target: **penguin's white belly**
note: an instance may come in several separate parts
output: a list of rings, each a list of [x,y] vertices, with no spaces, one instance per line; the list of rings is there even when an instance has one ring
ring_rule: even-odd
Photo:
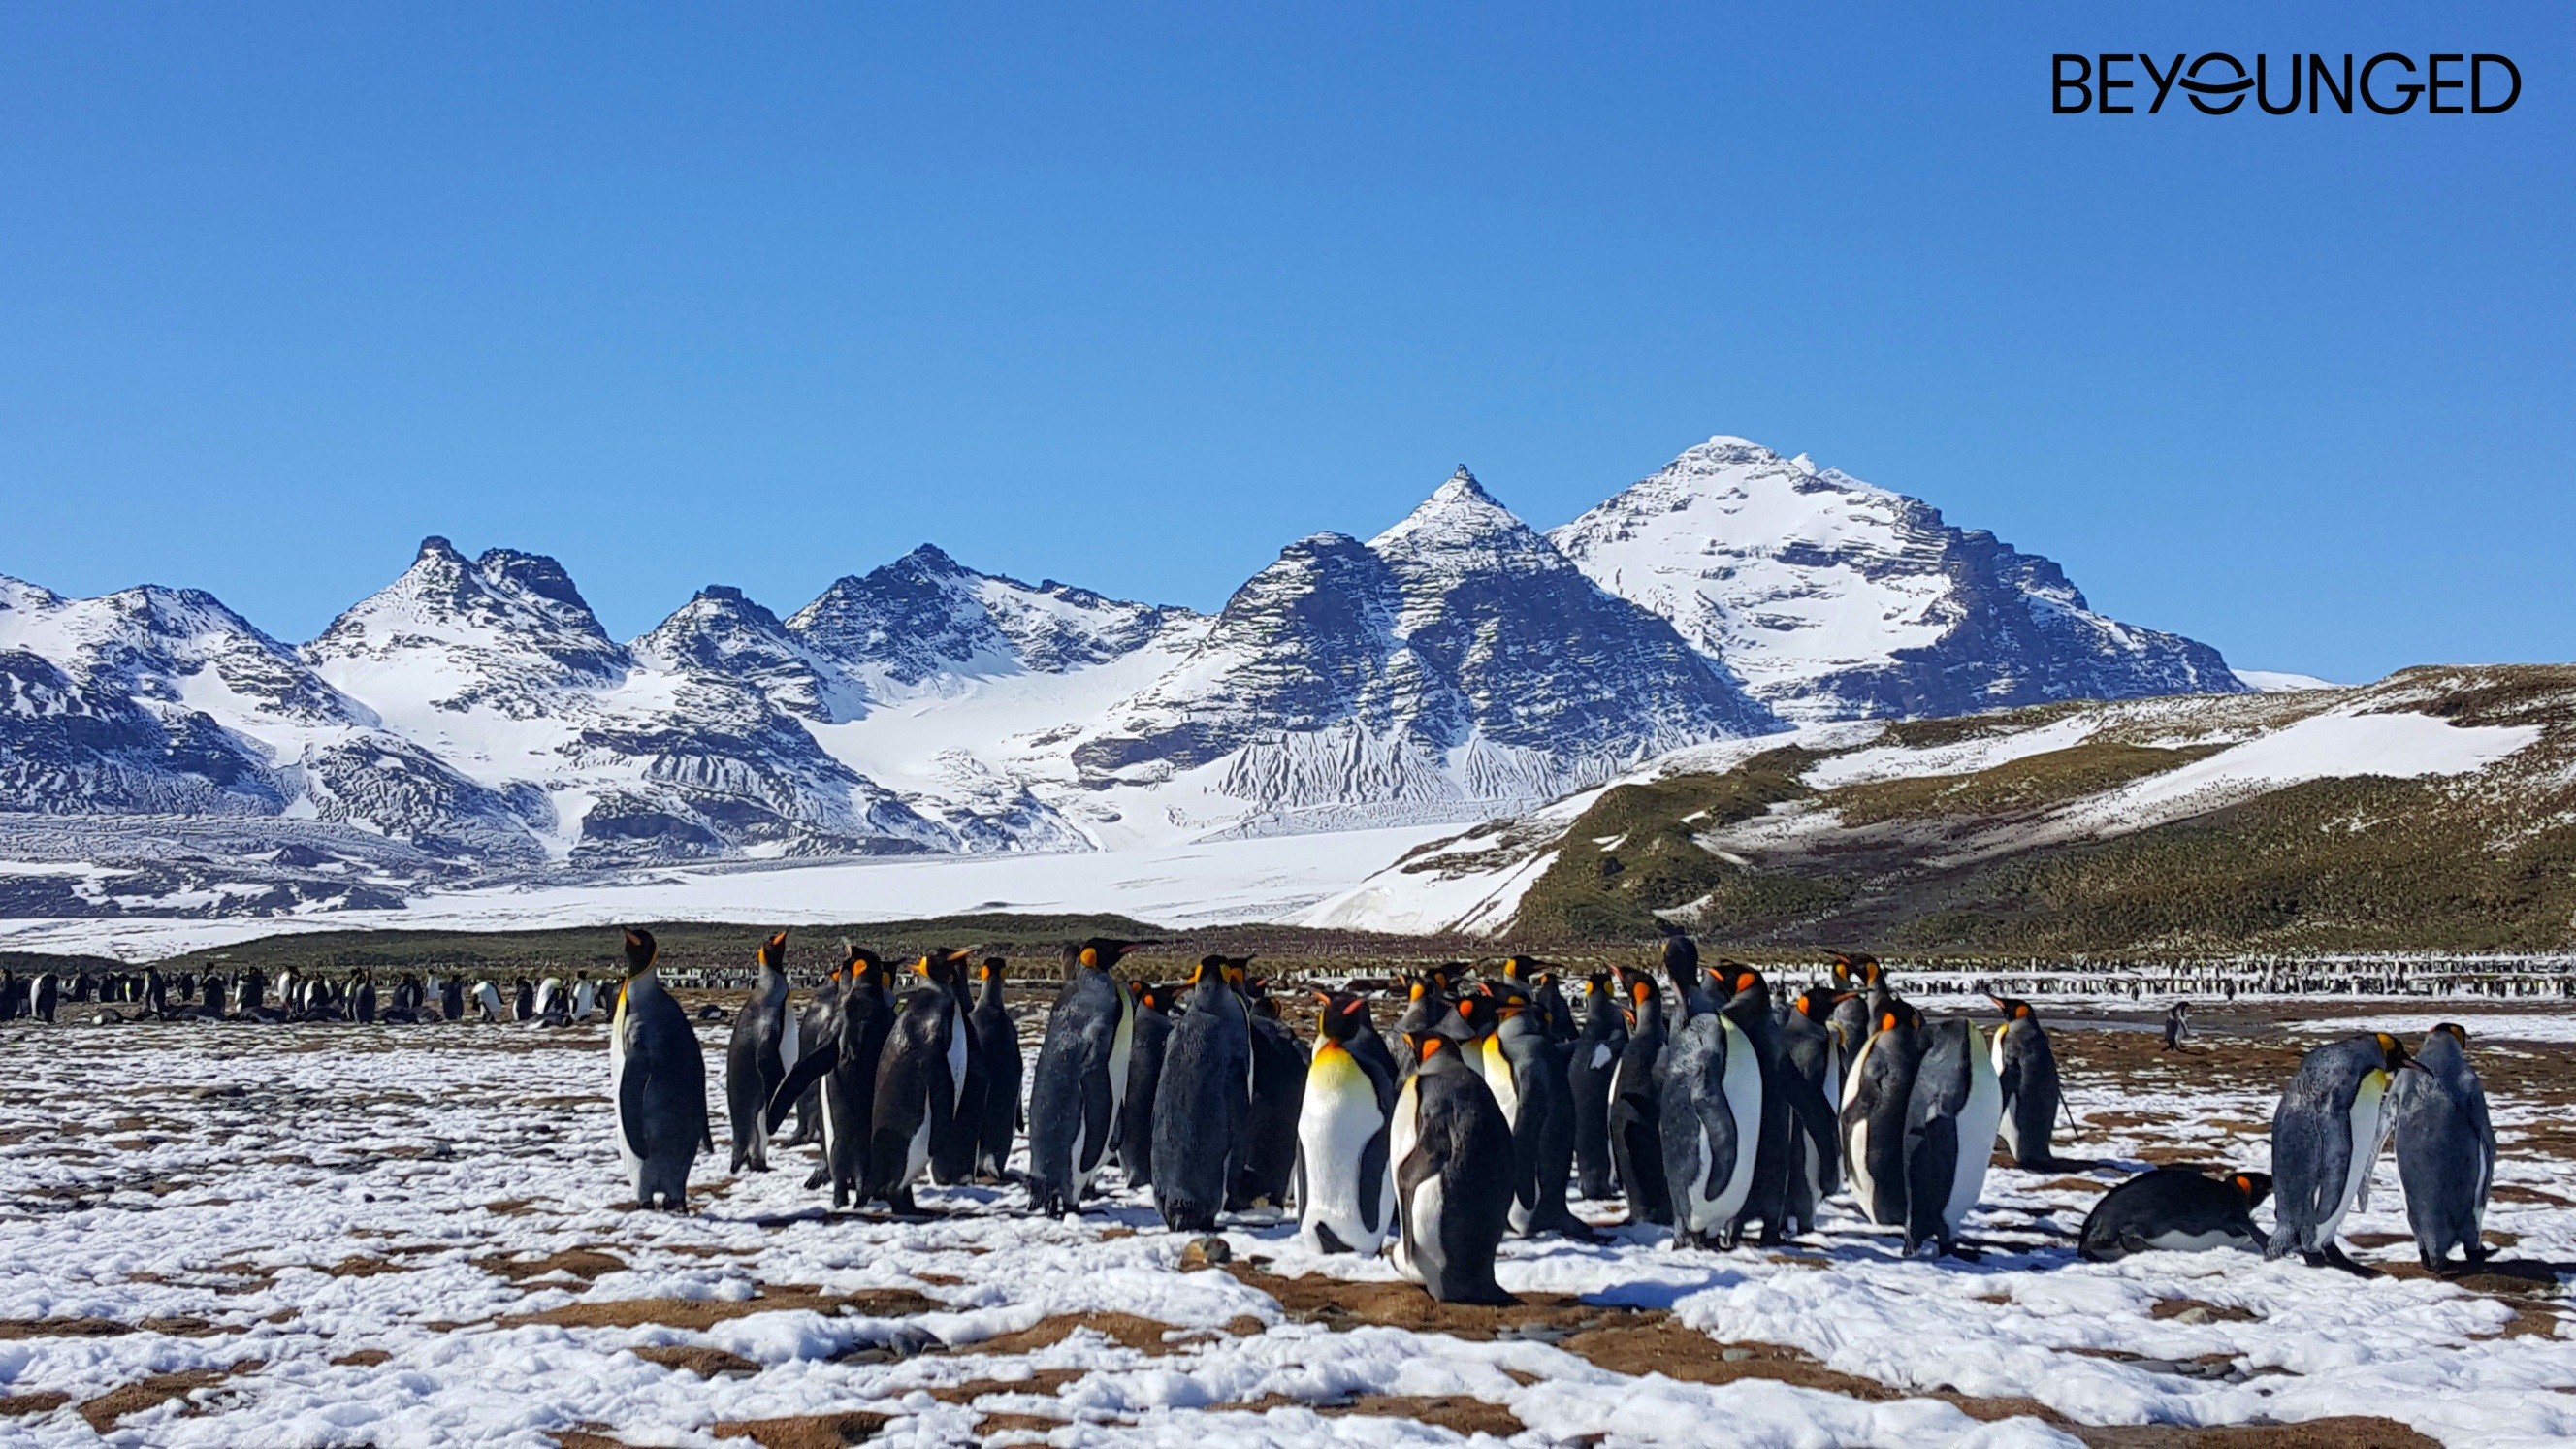
[[[897,1186],[908,1186],[919,1178],[928,1165],[930,1153],[930,1124],[926,1113],[908,1145],[905,1170]]]
[[[621,996],[620,1008],[612,1023],[610,1042],[610,1098],[613,1111],[613,1130],[620,1161],[639,1200],[643,1191],[641,1177],[643,1160],[632,1151],[627,1125],[623,1119],[622,1077],[627,1066],[627,1047],[624,1037],[623,1001]]]
[[[1846,1178],[1856,1202],[1865,1217],[1876,1224],[1874,1185],[1868,1161],[1868,1123],[1865,1117],[1854,1124],[1847,1142],[1845,1165]]]
[[[952,1110],[961,1105],[967,1066],[968,1047],[967,1042],[968,1030],[965,1021],[951,1013],[947,1059],[952,1084]]]
[[[1479,1055],[1481,1073],[1503,1112],[1506,1122],[1516,1127],[1519,1100],[1510,1062],[1501,1049],[1497,1039],[1489,1037]]]
[[[1408,1204],[1408,1214],[1394,1251],[1394,1264],[1402,1275],[1417,1283],[1425,1282],[1423,1270],[1410,1250],[1414,1242],[1434,1242],[1438,1240],[1443,1202],[1442,1179],[1434,1174],[1416,1185]]]
[[[1309,1071],[1297,1131],[1304,1171],[1299,1210],[1300,1227],[1311,1241],[1317,1225],[1328,1229],[1342,1244],[1363,1255],[1376,1253],[1389,1226],[1385,1202],[1361,1203],[1361,1160],[1367,1146],[1384,1124],[1370,1080],[1345,1051],[1337,1048],[1317,1052]]]
[[[2242,1235],[2217,1230],[2195,1233],[2170,1230],[2143,1238],[2148,1247],[2162,1251],[2203,1252],[2224,1248],[2250,1248],[2254,1241]]]
[[[1943,1212],[1943,1220],[1953,1234],[1957,1233],[1968,1211],[1979,1202],[2002,1115],[2001,1083],[1988,1057],[1970,1052],[1970,1092],[1957,1117],[1958,1147],[1952,1187]]]
[[[799,1017],[782,998],[780,1009],[782,1021],[779,1042],[782,1070],[791,1070],[802,1057]]]
[[[2351,1145],[2347,1177],[2333,1211],[2320,1224],[2317,1241],[2320,1248],[2334,1239],[2343,1220],[2358,1197],[2373,1168],[2380,1139],[2380,1118],[2388,1081],[2386,1072],[2374,1071],[2364,1075],[2355,1094],[2348,1121]]]
[[[1736,1131],[1736,1156],[1728,1179],[1711,1206],[1720,1221],[1730,1221],[1740,1212],[1749,1194],[1758,1147],[1764,1103],[1759,1063],[1748,1039],[1730,1019],[1721,1018],[1727,1054],[1722,1075],[1723,1088]]]

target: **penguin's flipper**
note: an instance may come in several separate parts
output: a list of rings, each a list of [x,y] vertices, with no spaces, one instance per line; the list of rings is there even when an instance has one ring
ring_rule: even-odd
[[[1909,1253],[1921,1241],[1940,1241],[1946,1248],[1950,1235],[1944,1216],[1963,1146],[1958,1137],[1956,1118],[1945,1114],[1907,1132],[1905,1146],[1904,1181],[1907,1197],[1904,1219]]]
[[[1786,1070],[1780,1074],[1783,1093],[1797,1122],[1811,1139],[1818,1157],[1818,1179],[1820,1195],[1839,1192],[1841,1179],[1838,1125],[1834,1111],[1815,1082],[1798,1072]]]
[[[638,1159],[650,1158],[651,1152],[642,1130],[645,1111],[648,1070],[640,1063],[630,1061],[618,1077],[618,1120],[627,1150]]]
[[[1380,1211],[1392,1202],[1387,1176],[1390,1135],[1390,1125],[1382,1124],[1364,1145],[1359,1160],[1357,1200],[1361,1223],[1372,1231],[1383,1233],[1387,1225]],[[1300,1203],[1304,1202],[1301,1175],[1300,1184]]]
[[[820,1038],[798,1060],[794,1067],[786,1072],[768,1104],[766,1120],[773,1124],[783,1121],[806,1091],[818,1083],[839,1063],[838,1042],[830,1038]]]
[[[1113,1096],[1108,1072],[1105,1066],[1099,1070],[1085,1070],[1081,1078],[1082,1160],[1076,1164],[1077,1171],[1084,1174],[1092,1173],[1114,1147],[1122,1125]]]

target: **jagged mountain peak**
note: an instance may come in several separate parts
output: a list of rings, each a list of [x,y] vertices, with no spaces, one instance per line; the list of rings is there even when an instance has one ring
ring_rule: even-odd
[[[494,654],[541,657],[557,668],[588,678],[613,678],[628,666],[627,654],[609,636],[560,563],[550,556],[494,547],[470,561],[443,536],[424,539],[412,564],[389,585],[342,614],[303,651],[317,666],[358,656],[384,658],[391,651],[432,641]]]
[[[1420,566],[1445,571],[1563,567],[1565,562],[1546,539],[1488,493],[1464,465],[1407,516],[1368,542],[1368,548],[1399,567]]]
[[[1682,453],[1662,469],[1548,535],[1595,582],[1667,618],[1695,648],[1732,666],[1755,694],[1789,719],[1805,720],[1954,714],[2062,698],[2118,698],[2160,693],[2235,692],[2243,687],[2214,650],[2178,636],[2125,626],[2094,614],[2054,562],[2018,552],[1986,531],[1955,528],[1922,501],[1738,438],[1721,435]]]

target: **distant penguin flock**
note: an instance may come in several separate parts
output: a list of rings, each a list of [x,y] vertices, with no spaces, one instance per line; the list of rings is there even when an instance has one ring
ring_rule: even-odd
[[[2021,1171],[2060,1169],[2054,1130],[2070,1117],[2050,1036],[2028,998],[1989,993],[2000,1024],[1925,1016],[1873,956],[1836,953],[1813,983],[1779,992],[1759,969],[1703,956],[1688,932],[1668,926],[1650,961],[1579,973],[1521,954],[1482,976],[1462,961],[1410,970],[1384,1032],[1367,981],[1336,981],[1277,997],[1248,956],[1204,955],[1175,983],[1142,979],[1132,963],[1157,942],[1094,937],[1069,944],[1033,1059],[1022,1048],[1004,956],[939,947],[894,962],[844,940],[831,970],[798,1002],[784,929],[759,940],[723,1053],[731,1172],[767,1172],[777,1136],[821,1147],[808,1189],[828,1188],[833,1208],[919,1213],[918,1186],[1020,1185],[1034,1214],[1069,1216],[1114,1185],[1147,1195],[1168,1230],[1207,1234],[1227,1215],[1288,1224],[1316,1252],[1378,1256],[1441,1302],[1506,1303],[1494,1262],[1507,1237],[1600,1240],[1568,1199],[1620,1204],[1627,1226],[1665,1229],[1680,1250],[1771,1246],[1817,1231],[1820,1206],[1839,1196],[1910,1255],[1977,1257],[1965,1229],[1996,1151]],[[2308,1050],[2284,1088],[2272,1121],[2269,1172],[2157,1166],[2106,1191],[2077,1234],[2079,1256],[2105,1263],[2143,1252],[2235,1249],[2365,1274],[2337,1237],[2349,1212],[2368,1207],[2374,1162],[2392,1143],[2409,1226],[2428,1272],[2478,1266],[2498,1146],[2465,1028],[2443,1023],[2413,1047],[2380,1032]],[[682,1212],[696,1157],[715,1151],[699,1023],[725,1018],[719,1006],[685,1009],[666,984],[653,931],[630,928],[613,982],[581,969],[518,975],[238,969],[0,972],[0,1022],[111,1010],[118,1019],[400,1026],[465,1021],[553,1026],[605,1021],[616,1150],[636,1208]],[[2188,1013],[2178,1004],[2163,1024],[2166,1048],[2183,1050]]]

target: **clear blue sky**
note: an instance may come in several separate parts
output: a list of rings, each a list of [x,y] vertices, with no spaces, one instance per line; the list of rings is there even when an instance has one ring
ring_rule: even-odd
[[[1382,528],[1464,461],[1525,518],[1554,525],[1716,431],[1808,453],[2061,561],[2101,609],[2215,642],[2238,664],[2364,679],[2412,661],[2576,659],[2576,125],[2576,22],[2562,3],[2502,5],[2092,6],[1085,6],[12,6],[0,12],[0,571],[86,594],[140,581],[207,586],[277,635],[300,640],[402,568],[424,533],[556,554],[619,635],[641,632],[705,582],[737,583],[781,611],[928,538],[978,567],[1210,608],[1296,535]],[[2527,84],[2503,117],[2259,116],[2050,116],[2052,51],[2505,51]]]

